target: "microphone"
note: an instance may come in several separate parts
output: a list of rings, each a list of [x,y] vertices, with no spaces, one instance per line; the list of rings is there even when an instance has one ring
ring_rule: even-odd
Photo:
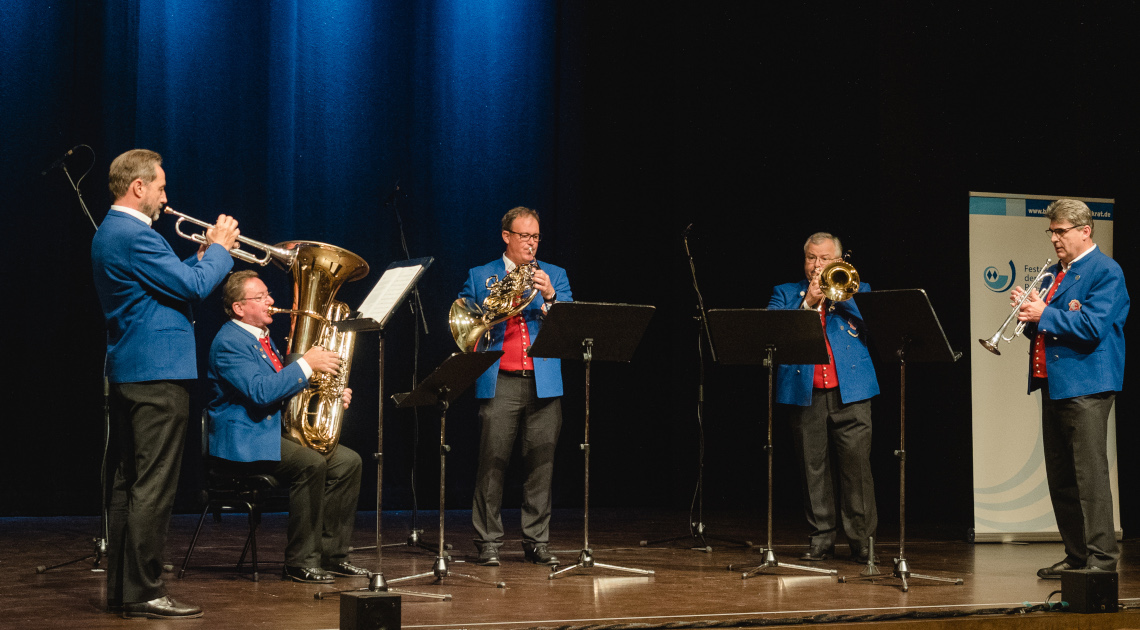
[[[46,169],[42,171],[41,176],[45,176],[49,172],[63,165],[66,159],[74,153],[76,149],[84,145],[77,145],[70,149],[62,156],[54,162]]]
[[[684,230],[682,236],[683,238],[687,238],[691,231],[693,227],[693,223],[690,223]]]
[[[399,181],[398,179],[392,191],[385,200],[383,205],[387,206],[387,205],[391,204],[398,192],[400,191],[399,186]]]

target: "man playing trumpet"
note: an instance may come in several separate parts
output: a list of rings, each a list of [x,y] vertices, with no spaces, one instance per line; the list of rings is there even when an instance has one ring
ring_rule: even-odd
[[[1108,417],[1118,391],[1122,389],[1125,345],[1123,331],[1130,303],[1121,267],[1093,243],[1093,214],[1084,202],[1063,198],[1047,206],[1048,234],[1060,262],[1049,269],[1056,276],[1043,298],[1034,289],[1018,311],[1018,320],[1027,323],[1025,334],[1031,341],[1029,393],[1041,389],[1044,456],[1052,505],[1067,556],[1062,561],[1038,571],[1039,579],[1060,579],[1062,570],[1087,568],[1115,572],[1120,551],[1115,538],[1107,452]],[[1020,302],[1024,289],[1016,287],[1011,294],[1013,306]]]
[[[828,264],[842,259],[840,239],[822,231],[810,236],[804,246],[804,280],[776,286],[768,309],[817,309],[825,334],[829,363],[821,365],[779,365],[777,373],[776,402],[792,406],[791,420],[795,451],[801,466],[805,513],[812,530],[810,537],[811,547],[800,560],[819,561],[833,556],[838,524],[833,480],[840,484],[839,511],[854,563],[866,563],[870,557],[869,539],[876,534],[877,512],[870,462],[871,434],[871,397],[879,393],[876,375],[867,347],[863,321],[853,300],[834,302],[826,298],[820,288],[820,274]],[[833,474],[831,463],[833,449],[840,469]],[[869,284],[860,283],[859,292],[870,291]]]
[[[108,509],[108,561],[106,594],[108,610],[129,617],[166,618],[195,618],[203,615],[200,607],[170,599],[161,576],[164,563],[166,536],[178,482],[189,413],[188,383],[198,378],[191,306],[209,295],[234,265],[230,253],[239,235],[236,220],[223,214],[206,233],[197,254],[181,261],[164,238],[151,228],[167,201],[162,157],[154,151],[135,149],[116,156],[109,169],[109,187],[115,201],[92,241],[92,259],[95,285],[107,325],[106,378],[110,386],[111,432],[115,446],[109,453],[113,480]]]

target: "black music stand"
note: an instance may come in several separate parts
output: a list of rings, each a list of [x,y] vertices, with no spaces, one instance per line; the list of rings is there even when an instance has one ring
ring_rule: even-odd
[[[384,398],[384,330],[396,307],[400,305],[433,261],[432,256],[391,263],[361,305],[359,317],[335,322],[338,329],[359,332],[378,330],[378,388],[377,451],[373,455],[377,464],[376,489],[375,544],[377,569],[369,574],[369,584],[366,588],[340,591],[321,591],[314,594],[314,598],[320,600],[326,596],[355,591],[388,592],[450,601],[451,595],[405,591],[390,589],[382,571],[382,538],[381,534],[382,504]]]
[[[906,362],[955,362],[962,354],[953,351],[924,290],[920,289],[904,289],[859,293],[854,297],[880,359],[883,364],[897,362],[900,370],[900,445],[895,454],[899,461],[899,556],[895,558],[892,576],[901,579],[903,593],[909,590],[908,577],[959,584],[963,584],[962,578],[948,578],[912,573],[905,557],[905,474],[906,452],[905,447],[906,425],[905,399],[906,395]],[[874,548],[870,552],[871,562],[859,577],[870,580],[880,574],[873,568]],[[839,582],[846,582],[849,578],[839,577]]]
[[[763,365],[767,368],[768,405],[767,410],[767,435],[764,449],[767,453],[767,542],[762,563],[742,573],[742,580],[755,576],[770,568],[783,567],[805,571],[836,575],[837,570],[778,562],[773,546],[773,450],[772,439],[775,365],[780,364],[801,364],[814,365],[826,363],[828,359],[819,312],[814,310],[715,309],[708,312],[713,340],[722,364]],[[728,565],[728,570],[739,570],[739,565]]]
[[[541,332],[527,353],[536,358],[554,358],[583,361],[585,369],[585,416],[584,442],[579,446],[584,453],[584,543],[576,564],[560,569],[555,566],[547,578],[551,579],[575,569],[599,567],[641,575],[654,575],[653,571],[625,567],[595,562],[588,542],[589,502],[589,419],[590,369],[593,360],[629,362],[655,310],[654,306],[606,303],[564,302],[555,304],[546,315]]]
[[[449,557],[445,551],[445,488],[446,456],[450,449],[446,442],[446,414],[450,403],[466,390],[503,355],[502,351],[454,353],[450,356],[411,392],[401,393],[392,396],[397,408],[435,405],[440,411],[440,445],[439,530],[438,553],[432,571],[390,580],[389,584],[434,575],[438,584],[444,577],[455,576],[482,582],[487,582],[476,576],[453,573],[448,568]],[[495,587],[506,588],[505,582],[496,582]]]

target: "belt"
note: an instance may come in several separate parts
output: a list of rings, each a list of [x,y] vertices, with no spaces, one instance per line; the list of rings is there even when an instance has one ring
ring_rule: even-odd
[[[500,370],[500,375],[505,375],[524,378],[534,378],[534,370]]]

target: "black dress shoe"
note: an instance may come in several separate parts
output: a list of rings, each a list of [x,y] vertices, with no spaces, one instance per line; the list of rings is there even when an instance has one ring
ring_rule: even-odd
[[[808,551],[803,554],[800,558],[800,560],[807,561],[820,561],[825,560],[834,556],[834,545],[817,545],[813,544]]]
[[[200,607],[180,603],[167,596],[144,602],[122,604],[121,618],[179,619],[190,619],[202,617],[203,613]]]
[[[349,577],[369,577],[371,573],[367,570],[356,566],[346,561],[338,563],[326,565],[323,568],[326,572],[336,576]]]
[[[497,548],[488,546],[481,549],[476,563],[481,566],[500,566],[500,561]]]
[[[303,583],[310,583],[329,584],[334,582],[333,575],[323,569],[316,567],[297,567],[285,566],[284,571],[284,578]]]
[[[1040,569],[1037,573],[1037,577],[1040,579],[1061,579],[1061,571],[1079,569],[1084,568],[1070,564],[1066,561],[1061,561],[1049,567]]]
[[[546,543],[533,543],[523,542],[524,557],[528,561],[537,564],[549,565],[553,566],[558,564],[557,558],[549,552],[548,547]]]

